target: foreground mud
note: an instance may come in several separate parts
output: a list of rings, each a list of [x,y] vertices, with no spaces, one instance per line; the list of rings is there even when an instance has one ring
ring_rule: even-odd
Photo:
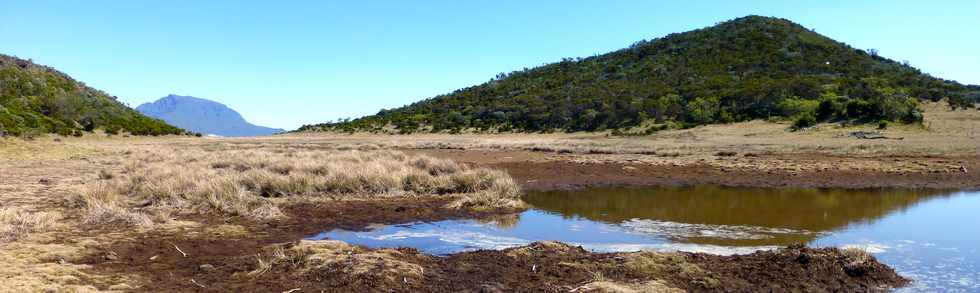
[[[294,289],[298,292],[570,292],[650,292],[684,292],[835,291],[861,292],[905,285],[908,281],[866,254],[830,248],[816,249],[797,247],[738,256],[724,256],[688,253],[591,253],[580,248],[554,242],[545,242],[499,251],[480,251],[460,253],[444,257],[427,255],[410,248],[390,249],[370,249],[332,241],[303,241],[303,237],[334,228],[363,229],[369,225],[455,218],[490,218],[494,214],[442,209],[446,202],[398,199],[388,202],[356,201],[295,206],[286,210],[292,220],[279,223],[252,223],[216,218],[199,219],[202,225],[143,234],[134,238],[101,245],[79,261],[90,266],[93,274],[125,277],[105,279],[95,286],[100,289],[121,289],[152,292],[287,292]]]

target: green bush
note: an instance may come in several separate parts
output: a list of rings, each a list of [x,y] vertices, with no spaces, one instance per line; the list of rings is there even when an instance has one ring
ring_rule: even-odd
[[[804,113],[811,113],[816,111],[821,102],[817,100],[811,100],[801,99],[797,97],[792,97],[783,100],[779,102],[778,107],[783,116],[788,117],[793,117],[799,114]]]
[[[796,117],[793,121],[792,125],[792,129],[797,130],[803,129],[809,127],[816,125],[817,121],[813,113],[809,112],[805,112],[807,113],[802,113],[796,116]]]
[[[705,98],[699,97],[690,102],[686,107],[691,121],[692,122],[700,124],[706,124],[714,122],[720,111],[720,99],[717,97],[711,97]]]

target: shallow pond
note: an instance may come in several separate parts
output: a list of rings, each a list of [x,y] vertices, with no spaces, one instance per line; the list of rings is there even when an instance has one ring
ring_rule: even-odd
[[[414,247],[427,253],[444,254],[477,249],[498,249],[522,245],[541,240],[557,240],[601,252],[642,250],[685,251],[724,254],[746,253],[798,243],[817,246],[859,247],[872,253],[880,260],[916,282],[907,291],[976,292],[980,287],[980,192],[952,192],[888,190],[763,189],[744,188],[691,187],[687,188],[604,188],[575,191],[536,192],[527,195],[525,199],[533,207],[522,213],[481,220],[452,220],[433,222],[418,222],[376,227],[366,231],[331,230],[311,237],[309,239],[333,239],[374,247]]]

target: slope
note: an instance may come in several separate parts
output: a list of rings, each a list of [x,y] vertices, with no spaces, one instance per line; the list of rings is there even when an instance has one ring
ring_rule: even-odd
[[[635,43],[630,47],[606,54],[585,58],[569,59],[535,68],[499,75],[485,83],[428,99],[400,108],[353,120],[303,126],[300,131],[381,131],[393,128],[402,133],[470,129],[486,131],[591,131],[649,125],[645,120],[661,124],[655,127],[679,127],[777,117],[791,118],[809,125],[819,120],[842,120],[866,122],[883,120],[913,122],[921,120],[917,99],[947,99],[953,107],[972,107],[980,96],[978,88],[933,77],[905,64],[879,56],[876,51],[855,49],[784,19],[756,16],[747,16],[706,28]]]
[[[35,64],[31,61],[0,54],[0,135],[32,135],[42,133],[56,133],[64,135],[81,135],[83,131],[92,131],[100,127],[109,133],[124,131],[137,135],[183,134],[184,130],[167,124],[162,121],[144,116],[117,101],[116,98],[96,89],[91,88],[52,68]]]

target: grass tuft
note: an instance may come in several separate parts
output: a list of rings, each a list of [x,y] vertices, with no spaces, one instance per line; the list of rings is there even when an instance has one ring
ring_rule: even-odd
[[[481,168],[472,168],[447,160],[421,156],[410,156],[394,151],[322,151],[287,149],[241,149],[189,150],[178,153],[150,150],[130,158],[116,176],[100,176],[101,180],[89,184],[74,196],[70,205],[84,210],[86,222],[92,224],[108,223],[134,225],[149,225],[156,221],[164,221],[172,215],[215,212],[261,220],[268,220],[284,217],[279,207],[297,196],[327,199],[366,199],[396,196],[424,196],[453,198],[450,208],[490,209],[523,207],[518,184],[505,172]]]
[[[54,225],[57,219],[56,215],[51,213],[39,212],[28,212],[16,208],[4,207],[0,209],[0,243],[5,242],[14,241],[28,236],[32,233],[42,232],[48,229]]]

